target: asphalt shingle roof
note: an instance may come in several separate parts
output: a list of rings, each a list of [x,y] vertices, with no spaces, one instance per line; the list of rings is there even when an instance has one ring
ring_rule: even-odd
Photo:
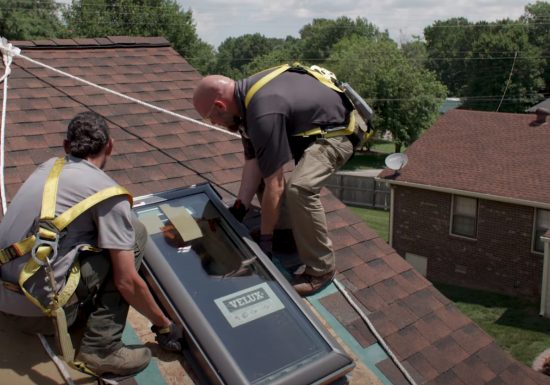
[[[391,176],[394,181],[413,183],[421,185],[454,189],[525,201],[550,203],[550,157],[547,156],[550,145],[550,123],[537,123],[535,114],[519,114],[461,110],[450,110],[439,118],[420,138],[407,149],[408,163],[395,178],[391,170],[384,171],[380,176],[385,177]]]
[[[105,170],[136,196],[206,182],[211,182],[227,202],[233,200],[239,186],[243,157],[240,139],[169,115],[154,111],[62,76],[20,58],[15,58],[10,80],[6,134],[6,187],[8,199],[12,197],[23,182],[39,163],[50,157],[62,155],[62,139],[69,121],[78,111],[93,110],[108,118],[115,142],[115,151]],[[337,277],[370,319],[418,384],[448,385],[453,384],[548,384],[550,379],[518,363],[416,271],[375,233],[328,191],[323,189],[322,198],[337,257]],[[95,39],[51,40],[12,43],[22,49],[25,55],[93,82],[193,118],[199,118],[191,103],[192,89],[201,76],[161,38],[108,37]],[[427,153],[410,148],[410,164],[403,171],[403,178],[421,183],[437,181],[461,188],[472,185],[468,171],[479,168],[479,161],[463,159],[463,168],[448,168],[458,148],[475,148],[493,152],[497,149],[503,153],[500,168],[528,160],[514,140],[528,135],[545,150],[548,146],[544,127],[530,127],[528,116],[450,111],[440,121],[434,137],[420,140]],[[319,299],[321,304],[363,348],[367,349],[377,343],[366,324],[338,291]],[[544,171],[534,163],[528,178],[521,178],[527,189],[512,189],[514,194],[531,199],[550,199],[550,189],[536,191],[544,184],[536,173]],[[415,167],[416,158],[431,159],[430,144],[443,147],[450,157],[434,162],[434,168],[423,170]],[[390,360],[386,359],[376,363],[376,367],[394,384],[408,383]],[[485,122],[486,139],[479,140],[461,127],[478,127],[480,122]],[[500,183],[479,185],[479,191],[507,191],[507,179]],[[514,128],[504,138],[496,140],[488,133],[498,131],[505,124]],[[549,166],[548,161],[541,158],[541,164]]]

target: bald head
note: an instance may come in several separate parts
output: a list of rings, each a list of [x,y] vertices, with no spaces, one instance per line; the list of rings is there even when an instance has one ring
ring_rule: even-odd
[[[234,81],[227,77],[220,75],[209,75],[202,79],[194,90],[193,99],[193,103],[195,108],[203,118],[207,115],[212,106],[216,100],[227,98],[233,99]]]
[[[208,120],[213,124],[219,125],[227,128],[232,131],[237,131],[241,120],[241,112],[237,104],[235,96],[235,81],[227,77],[220,75],[209,75],[202,79],[194,90],[193,103],[196,110],[204,119]]]

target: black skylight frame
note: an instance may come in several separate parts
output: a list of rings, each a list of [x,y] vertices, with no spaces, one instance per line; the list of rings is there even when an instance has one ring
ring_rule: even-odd
[[[186,258],[195,265],[190,256],[179,250],[180,256],[164,256],[158,246],[164,247],[158,235],[150,235],[141,272],[171,318],[183,326],[190,349],[193,365],[199,365],[199,381],[208,384],[249,385],[280,384],[285,385],[328,384],[342,377],[354,367],[353,359],[346,355],[304,303],[281,273],[250,237],[247,229],[230,214],[217,193],[209,184],[205,184],[135,198],[134,211],[142,217],[165,203],[183,201],[187,199],[202,199],[203,193],[219,216],[218,225],[227,226],[223,229],[244,255],[252,256],[254,273],[243,278],[238,275],[228,277],[210,276],[203,290],[186,287],[178,275],[188,268],[175,272],[170,263],[177,265]],[[228,284],[231,290],[238,290],[242,281],[254,279],[260,280],[259,284],[252,282],[250,288],[270,291],[268,298],[282,306],[267,314],[235,326],[230,325],[230,319],[223,315],[220,298],[216,298],[218,315],[209,296],[212,288],[218,290]],[[297,361],[270,372],[270,368],[263,367],[258,375],[255,367],[249,368],[250,363],[265,366],[278,359],[282,360],[300,350],[313,353],[305,355],[303,362]],[[266,346],[261,350],[254,350],[249,358],[246,352],[238,350],[249,346],[256,347],[255,343],[263,339],[282,344],[281,346]],[[193,284],[201,286],[199,274],[194,274],[191,267],[186,280],[197,280]],[[288,332],[275,337],[280,325],[287,326]],[[248,342],[242,338],[248,327],[251,331]],[[230,292],[222,296],[222,300],[234,294]],[[261,324],[276,323],[276,328]],[[302,342],[311,340],[311,347]],[[289,349],[287,353],[282,352],[283,347]],[[266,353],[269,358],[260,358]]]

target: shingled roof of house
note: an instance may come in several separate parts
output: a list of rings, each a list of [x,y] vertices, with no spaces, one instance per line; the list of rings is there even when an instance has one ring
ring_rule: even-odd
[[[226,201],[231,202],[239,186],[243,156],[239,138],[139,105],[51,71],[16,56],[10,78],[6,133],[5,180],[8,199],[12,198],[19,187],[38,164],[51,157],[63,155],[62,142],[68,122],[79,111],[94,110],[108,119],[115,142],[115,151],[105,171],[136,196],[207,182],[211,182]],[[493,340],[418,273],[368,226],[327,190],[323,190],[322,199],[337,257],[338,278],[418,384],[457,385],[488,384],[550,384],[550,379],[518,362],[497,346]],[[52,40],[12,43],[22,49],[24,55],[95,83],[192,118],[200,118],[191,103],[192,90],[201,75],[162,38],[109,37],[96,39]],[[543,150],[549,147],[540,136],[541,128],[529,127],[529,118],[512,115],[469,114],[462,111],[450,111],[443,122],[455,117],[468,124],[483,119],[490,120],[495,131],[501,119],[513,119],[514,133],[496,142],[480,142],[460,130],[438,140],[448,150],[474,143],[481,150],[498,147],[510,150],[501,167],[518,162],[524,164],[525,159],[517,156],[514,140],[521,135],[535,135]],[[339,291],[335,290],[317,298],[327,315],[341,325],[341,332],[352,339],[355,351],[365,355],[377,342],[368,327]],[[421,182],[456,180],[457,188],[472,184],[463,170],[447,169],[444,164],[437,164],[435,169],[417,170],[409,176],[409,167],[402,173],[405,177]],[[404,384],[408,382],[389,358],[376,359],[373,355],[371,369],[384,379],[383,383]],[[527,178],[521,178],[523,189],[531,194],[524,198],[550,197],[550,189],[536,191],[538,176],[534,167]]]
[[[442,115],[406,152],[409,161],[396,177],[389,169],[379,175],[397,183],[405,183],[424,187],[430,189],[446,188],[485,195],[489,199],[498,197],[525,203],[534,202],[550,204],[550,158],[547,154],[550,143],[550,125],[545,119],[545,115],[504,113],[463,110],[452,110]]]

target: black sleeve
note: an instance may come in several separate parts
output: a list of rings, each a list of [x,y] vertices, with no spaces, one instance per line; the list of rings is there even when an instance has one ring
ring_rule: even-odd
[[[254,148],[250,139],[241,136],[242,143],[243,145],[244,155],[246,160],[254,159],[256,157],[255,153]]]

